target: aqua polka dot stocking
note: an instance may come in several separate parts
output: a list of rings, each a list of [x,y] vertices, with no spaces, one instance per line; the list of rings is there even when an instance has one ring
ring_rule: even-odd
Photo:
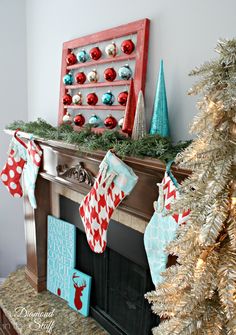
[[[30,204],[31,204],[32,208],[37,208],[37,206],[35,196],[35,186],[38,173],[42,158],[42,151],[39,145],[34,142],[34,140],[30,140],[28,143],[27,150],[27,162],[24,169],[24,182],[25,192],[28,196]]]

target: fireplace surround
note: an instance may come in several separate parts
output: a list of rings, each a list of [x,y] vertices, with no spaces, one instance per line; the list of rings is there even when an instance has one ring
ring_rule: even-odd
[[[102,263],[105,268],[109,267],[110,271],[97,272],[85,262],[87,257],[93,257],[86,252],[85,236],[83,232],[82,223],[78,221],[79,216],[78,207],[84,196],[89,192],[91,185],[88,178],[78,178],[78,174],[65,174],[61,172],[79,165],[83,170],[83,176],[87,173],[92,177],[96,175],[105,153],[100,151],[90,152],[80,152],[76,146],[57,141],[48,141],[41,139],[37,139],[44,152],[42,164],[36,185],[36,197],[38,208],[34,211],[30,205],[26,194],[24,198],[25,228],[27,256],[27,263],[25,269],[26,278],[37,292],[43,292],[46,288],[47,236],[47,216],[52,215],[75,224],[78,228],[77,239],[81,241],[78,245],[78,254],[81,258],[76,261],[82,271],[91,272],[97,279],[101,276],[106,279],[103,285],[107,282],[113,283],[109,288],[103,287],[100,293],[104,291],[104,298],[92,293],[91,308],[91,315],[99,321],[113,335],[124,334],[148,334],[148,330],[159,321],[151,314],[151,310],[146,301],[142,297],[142,304],[136,299],[140,300],[144,293],[153,288],[142,241],[145,228],[153,212],[153,201],[157,200],[158,192],[156,184],[162,180],[165,169],[165,165],[160,161],[155,159],[126,157],[125,163],[129,165],[139,177],[138,183],[133,191],[120,205],[113,215],[108,232],[108,250],[102,255],[94,255],[105,259]],[[172,171],[177,179],[181,181],[189,175],[189,171],[173,167]],[[124,275],[127,271],[126,280],[130,280],[129,291],[122,288],[123,293],[116,289],[119,284],[124,286],[125,278],[119,277],[119,273]],[[134,314],[143,315],[142,322],[138,325],[134,318]],[[28,134],[20,133],[22,139],[28,139]],[[176,260],[169,258],[169,265]],[[83,249],[85,257],[80,256]],[[123,284],[119,282],[119,278],[123,279]],[[120,317],[124,313],[123,321]],[[116,306],[115,300],[119,301]],[[140,295],[136,296],[139,290]],[[144,286],[140,290],[140,285]],[[140,280],[142,276],[142,284]]]

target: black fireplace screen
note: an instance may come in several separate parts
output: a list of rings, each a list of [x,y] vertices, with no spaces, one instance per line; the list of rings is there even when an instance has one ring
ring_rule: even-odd
[[[76,225],[77,229],[76,240],[76,268],[88,274],[93,277],[91,296],[91,304],[90,313],[110,334],[115,335],[123,334],[132,335],[145,335],[151,334],[151,328],[157,325],[159,321],[158,317],[152,314],[150,306],[144,298],[144,294],[148,291],[154,289],[152,282],[143,244],[143,234],[111,220],[108,231],[108,245],[106,251],[102,254],[96,254],[92,252],[87,242],[82,223],[79,216],[78,205],[65,197],[60,197],[60,218]]]

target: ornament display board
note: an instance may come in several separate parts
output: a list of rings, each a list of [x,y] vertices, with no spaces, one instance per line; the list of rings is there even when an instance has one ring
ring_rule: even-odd
[[[121,119],[129,112],[134,113],[137,99],[140,90],[145,91],[145,86],[147,62],[148,50],[149,28],[150,22],[148,19],[144,19],[69,41],[63,44],[61,76],[60,91],[60,100],[58,120],[59,125],[77,120],[77,127],[74,123],[75,130],[80,130],[84,124],[90,123],[95,125],[94,131],[102,132],[106,128],[103,121],[107,122],[107,129],[117,129],[122,123]],[[126,104],[118,102],[118,95],[123,92],[128,92],[128,98]],[[114,70],[116,76],[110,81],[105,78],[105,70],[108,70],[108,77],[114,75]],[[93,106],[88,103],[88,94],[92,99]],[[94,101],[94,92],[98,101]],[[125,98],[125,94],[121,94],[121,98]],[[128,65],[128,79],[126,78]],[[106,104],[106,98],[108,98],[108,104]],[[111,121],[111,127],[108,126]],[[91,121],[92,119],[98,122]],[[108,115],[111,116],[109,120]]]

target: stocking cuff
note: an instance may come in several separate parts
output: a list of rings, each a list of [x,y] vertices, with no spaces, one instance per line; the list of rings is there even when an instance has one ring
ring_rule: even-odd
[[[14,138],[16,137],[12,137],[9,148],[8,152],[9,156],[12,149],[14,152],[14,156],[16,156],[20,157],[26,161],[27,159],[27,151],[25,147]]]
[[[107,173],[108,174],[112,172],[114,172],[118,175],[113,180],[116,186],[120,188],[126,195],[130,193],[136,184],[138,180],[138,178],[133,171],[133,170],[114,154],[110,151],[109,150],[100,165],[100,170],[101,170],[105,167],[103,166],[108,166]]]

